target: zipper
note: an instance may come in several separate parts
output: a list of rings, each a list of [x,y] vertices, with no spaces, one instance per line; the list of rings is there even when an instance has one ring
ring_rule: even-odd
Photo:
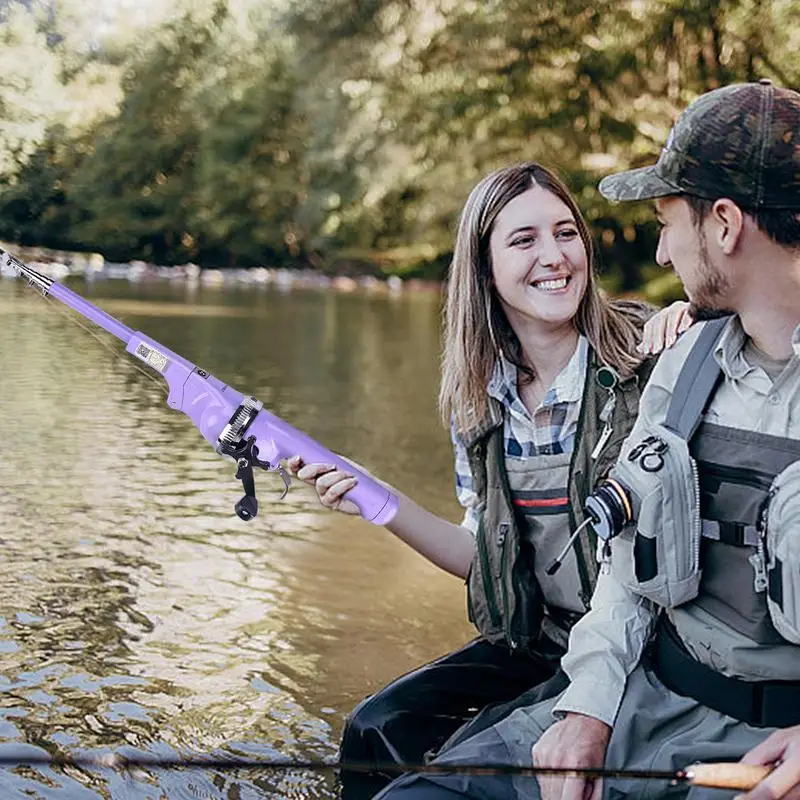
[[[763,471],[755,470],[746,470],[749,474],[746,476],[742,474],[743,470],[740,468],[735,468],[702,461],[704,471],[713,476],[722,478],[728,482],[760,489],[768,491],[771,487],[775,477]]]
[[[689,557],[693,559],[689,566],[688,574],[692,574],[699,571],[701,541],[702,539],[702,521],[700,515],[700,502],[701,498],[700,489],[699,471],[697,463],[695,459],[691,457],[689,458],[691,469],[693,485],[693,496],[695,509],[695,513],[690,515],[692,526],[691,553]]]
[[[575,444],[570,461],[568,477],[570,484],[573,482],[575,473],[575,462],[580,449],[585,421],[588,394],[593,390],[591,378],[592,372],[591,368],[593,356],[591,349],[588,355],[583,395],[581,401],[581,408],[575,434]],[[573,544],[581,587],[580,598],[586,610],[589,611],[593,590],[592,583],[582,546],[581,536]],[[568,506],[568,516],[571,534],[577,529],[577,523],[574,509],[570,498]],[[587,492],[581,492],[579,486],[579,494],[585,499]],[[591,481],[591,475],[581,476],[585,479]],[[568,487],[568,499],[570,494]]]
[[[502,566],[500,578],[503,607],[505,611],[505,635],[507,643],[512,650],[516,649],[518,643],[514,638],[512,628],[512,614],[509,610],[508,593],[507,588],[509,580],[513,582],[513,565],[505,562],[510,559],[509,555],[511,551],[506,545],[507,536],[510,531],[510,525],[507,523],[501,523],[498,528],[497,543],[500,549],[500,562]]]
[[[481,518],[478,531],[478,539],[477,543],[479,560],[481,568],[481,575],[483,588],[489,613],[490,621],[493,628],[499,628],[501,623],[500,616],[494,589],[494,582],[489,567],[489,561],[487,547],[485,537],[485,529],[483,519]]]

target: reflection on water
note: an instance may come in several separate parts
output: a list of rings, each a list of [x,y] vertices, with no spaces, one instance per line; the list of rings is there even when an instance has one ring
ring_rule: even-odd
[[[257,474],[261,514],[246,524],[232,513],[241,492],[232,462],[216,456],[186,418],[167,409],[164,385],[141,372],[111,336],[81,329],[59,303],[45,301],[18,281],[0,284],[0,758],[28,746],[56,753],[140,752],[165,756],[195,753],[257,757],[333,758],[344,716],[361,697],[396,675],[465,641],[470,635],[460,581],[440,573],[379,527],[320,510],[309,488],[296,485],[281,503],[277,476]],[[450,446],[434,411],[438,376],[438,297],[391,297],[243,289],[201,290],[194,295],[177,286],[77,282],[72,288],[239,389],[254,394],[275,413],[408,493],[437,513],[456,520]],[[56,798],[178,798],[333,797],[336,785],[331,775],[165,771],[151,774],[20,768],[0,771],[0,796]]]

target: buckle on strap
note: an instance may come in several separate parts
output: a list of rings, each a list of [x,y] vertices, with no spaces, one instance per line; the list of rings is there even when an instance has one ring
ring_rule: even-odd
[[[757,526],[703,519],[701,532],[703,538],[737,546],[758,546],[759,540],[759,534]]]

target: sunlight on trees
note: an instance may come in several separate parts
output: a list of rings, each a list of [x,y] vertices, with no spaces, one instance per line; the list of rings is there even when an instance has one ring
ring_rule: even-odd
[[[647,204],[611,208],[596,192],[597,181],[607,172],[654,161],[678,112],[699,93],[723,84],[766,76],[787,87],[799,83],[800,0],[559,0],[544,4],[515,0],[306,0],[269,3],[216,0],[142,4],[138,27],[114,12],[124,0],[107,1],[95,18],[79,0],[2,3],[0,66],[0,236],[100,252],[112,257],[226,266],[268,263],[335,269],[347,262],[410,274],[441,275],[448,262],[456,217],[472,184],[491,168],[516,160],[537,159],[557,169],[576,193],[593,226],[613,289],[636,290],[651,276],[653,229]]]

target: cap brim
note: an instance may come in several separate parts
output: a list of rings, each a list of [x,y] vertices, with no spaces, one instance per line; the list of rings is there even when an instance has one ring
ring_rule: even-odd
[[[681,190],[667,182],[656,173],[656,164],[646,167],[627,171],[608,176],[601,180],[598,187],[600,192],[605,198],[615,201],[629,201],[650,199],[678,194]]]

